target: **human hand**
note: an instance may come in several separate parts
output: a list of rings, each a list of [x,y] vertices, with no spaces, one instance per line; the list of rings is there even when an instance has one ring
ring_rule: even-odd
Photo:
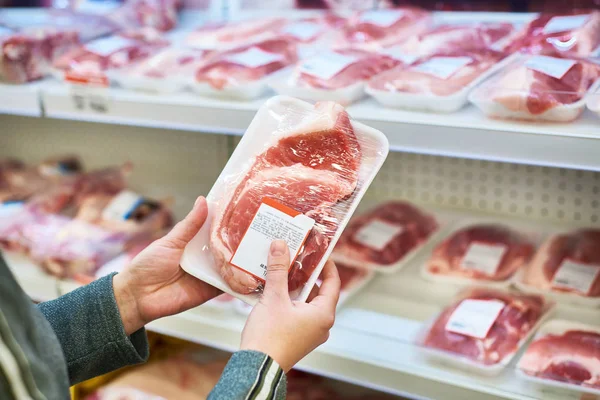
[[[322,273],[323,281],[317,295],[308,303],[291,300],[288,290],[288,269],[290,256],[287,244],[281,240],[276,240],[271,244],[265,287],[261,298],[250,314],[242,334],[241,345],[241,350],[254,350],[267,354],[273,358],[286,373],[298,362],[308,354],[328,339],[330,330],[334,323],[336,307],[339,298],[340,288],[340,278],[335,264],[330,260],[326,263]]]
[[[113,278],[113,288],[118,307],[124,324],[125,330],[128,335],[136,331],[149,322],[162,317],[179,313],[199,305],[219,295],[221,291],[185,272],[179,265],[185,246],[196,234],[205,222],[208,210],[206,201],[203,197],[199,197],[188,215],[180,222],[165,236],[157,240],[151,244],[134,258],[129,266]]]

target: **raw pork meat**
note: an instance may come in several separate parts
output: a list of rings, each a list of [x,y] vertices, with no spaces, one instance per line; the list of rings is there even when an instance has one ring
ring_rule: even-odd
[[[543,114],[550,110],[563,106],[569,106],[581,100],[592,85],[600,76],[600,65],[584,60],[573,60],[573,66],[567,70],[560,79],[527,66],[528,60],[535,60],[539,59],[534,57],[517,60],[499,73],[486,81],[472,93],[471,101],[484,104],[493,103],[503,106],[507,111],[535,116]]]
[[[459,301],[442,312],[429,330],[423,342],[424,347],[445,351],[484,365],[492,365],[501,363],[517,351],[522,341],[531,331],[548,309],[542,296],[517,294],[487,289],[473,289]],[[448,331],[446,327],[453,313],[462,302],[468,299],[473,300],[496,301],[503,302],[504,306],[493,323],[486,337],[482,339]]]
[[[513,229],[502,225],[471,225],[454,233],[435,248],[427,266],[427,271],[432,274],[465,278],[482,281],[504,281],[508,279],[521,267],[525,266],[533,255],[535,248],[528,238]],[[498,249],[498,253],[490,256],[485,250],[487,248]],[[479,253],[472,256],[466,257],[471,252]]]
[[[560,334],[548,334],[535,339],[529,346],[520,361],[518,366],[521,371],[532,376],[600,389],[600,336],[599,332],[576,330],[570,330]]]
[[[270,39],[217,54],[196,71],[196,82],[207,83],[217,89],[223,89],[232,86],[242,86],[247,82],[256,81],[297,61],[296,46],[294,42],[284,39]]]
[[[312,61],[309,59],[301,62],[290,79],[290,84],[296,86],[332,90],[343,88],[359,82],[363,82],[380,73],[396,66],[400,64],[400,62],[388,56],[359,50],[347,49],[349,50],[338,50],[333,54],[327,53],[315,56]],[[313,73],[306,73],[306,66],[313,62],[318,64],[319,62],[323,63],[337,55],[346,56],[349,61],[348,65],[343,68],[332,77],[323,77]]]
[[[600,229],[583,229],[577,231],[552,236],[542,245],[523,275],[522,282],[530,286],[541,289],[572,293],[583,296],[600,297],[600,275],[595,271],[600,270]],[[559,285],[555,284],[555,276],[564,264],[569,262],[577,264],[581,267],[589,267],[589,277],[585,283],[590,289],[586,292],[574,286]]]
[[[456,52],[472,50],[478,50],[495,49],[503,39],[505,39],[514,32],[514,26],[509,23],[480,23],[472,25],[441,25],[431,29],[420,35],[415,35],[398,45],[398,49],[408,54],[421,57],[430,56],[437,53],[444,52]]]
[[[374,10],[361,12],[348,19],[347,23],[342,32],[344,37],[340,47],[356,47],[371,50],[380,49],[407,39],[412,36],[420,34],[427,29],[431,22],[431,17],[430,13],[424,10],[416,8],[400,8],[392,10]]]
[[[216,217],[211,226],[211,251],[224,279],[235,292],[249,294],[260,290],[263,284],[261,280],[233,266],[229,262],[264,198],[269,198],[300,212],[315,220],[315,225],[305,242],[304,246],[291,269],[289,277],[290,291],[300,287],[306,282],[320,261],[339,223],[336,204],[349,198],[353,193],[358,182],[358,171],[361,160],[361,150],[348,116],[343,107],[334,103],[327,102],[316,104],[315,109],[319,116],[310,126],[304,126],[301,130],[287,133],[269,146],[263,153],[259,154],[231,195],[224,198],[219,209],[215,210]]]
[[[438,225],[434,217],[425,213],[410,203],[401,201],[394,201],[380,205],[369,212],[353,219],[345,230],[338,242],[334,251],[334,255],[342,255],[347,262],[352,261],[352,265],[356,267],[364,267],[367,262],[383,266],[388,266],[399,261],[411,251],[423,243],[438,229]],[[367,244],[359,235],[364,228],[369,229],[374,221],[383,223],[387,226],[398,227],[397,233],[390,238],[383,248]],[[373,226],[377,233],[382,233],[377,227]]]
[[[129,28],[133,25],[136,24],[142,27],[147,27],[154,28],[161,31],[168,31],[172,29],[177,25],[178,19],[178,11],[182,3],[177,0],[127,0],[124,5],[113,12],[108,17],[118,22],[124,28]]]
[[[514,43],[510,46],[509,51],[523,50],[535,54],[544,54],[553,55],[562,54],[577,57],[588,57],[600,46],[600,11],[595,11],[589,14],[565,16],[546,14],[540,15],[525,26]]]
[[[183,76],[193,77],[198,65],[206,57],[206,52],[199,50],[180,48],[168,48],[124,70],[119,72],[124,75],[124,80],[128,77],[137,78],[166,79],[172,76],[179,78]]]
[[[392,92],[397,92],[417,94],[431,94],[437,96],[450,96],[464,89],[492,67],[504,58],[504,53],[489,50],[465,51],[457,53],[440,53],[423,59],[409,66],[400,66],[378,75],[369,82],[369,87],[374,90]]]
[[[285,18],[264,18],[262,19],[250,20],[231,22],[227,24],[213,25],[209,25],[200,28],[191,33],[186,39],[186,44],[193,48],[217,50],[237,47],[249,43],[276,37],[278,32],[286,25],[287,21]]]

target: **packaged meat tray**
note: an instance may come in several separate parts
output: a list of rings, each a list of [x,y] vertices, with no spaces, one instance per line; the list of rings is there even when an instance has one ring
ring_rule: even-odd
[[[564,15],[542,14],[528,23],[517,36],[513,44],[508,47],[508,51],[523,51],[534,54],[557,55],[563,55],[569,57],[587,57],[596,53],[600,45],[600,11],[594,11],[587,14]]]
[[[393,273],[403,267],[430,238],[438,231],[440,224],[434,215],[406,201],[392,201],[381,204],[369,211],[352,219],[340,238],[331,256],[334,260],[352,267],[389,273]]]
[[[130,66],[156,53],[168,45],[168,41],[162,38],[151,37],[149,41],[127,32],[127,35],[116,35],[95,40],[73,49],[57,59],[53,64],[55,75],[60,80],[65,79],[73,83],[98,83],[108,85],[107,71]]]
[[[456,112],[468,102],[468,95],[472,88],[509,62],[503,53],[492,50],[478,50],[447,53],[440,53],[420,60],[408,66],[400,66],[385,72],[375,77],[367,84],[366,92],[386,107],[446,113]]]
[[[519,361],[517,367],[517,372],[522,378],[539,384],[596,395],[600,395],[600,327],[564,320],[552,320],[545,323],[538,332]]]
[[[553,309],[553,304],[539,295],[529,295],[493,289],[471,288],[460,294],[454,304],[443,310],[425,330],[418,342],[425,354],[438,361],[487,376],[499,375],[510,362],[518,351],[529,339],[545,319],[549,317]]]
[[[187,272],[250,304],[254,304],[263,288],[269,246],[273,239],[285,239],[292,255],[289,277],[290,296],[299,301],[305,301],[346,224],[387,156],[389,146],[386,137],[380,132],[350,119],[343,107],[333,102],[324,102],[313,105],[294,98],[279,96],[267,101],[260,109],[207,197],[209,208],[208,221],[186,248],[181,265]]]
[[[111,80],[116,82],[120,86],[129,89],[160,93],[171,93],[182,91],[194,77],[196,70],[205,58],[207,53],[202,50],[179,48],[168,48],[134,65],[116,70],[110,71],[107,74]]]
[[[510,285],[513,277],[519,270],[527,266],[542,238],[542,233],[532,229],[529,225],[493,220],[466,220],[458,223],[445,233],[443,238],[439,238],[429,259],[422,267],[421,273],[424,278],[431,281],[461,285],[476,284],[481,286],[502,288]]]
[[[538,55],[539,56],[521,56],[508,66],[473,90],[468,99],[490,117],[540,121],[569,122],[578,118],[585,108],[585,98],[588,91],[600,77],[600,65],[580,59],[571,59]]]
[[[590,110],[595,113],[599,115],[600,115],[600,88],[595,92],[590,94],[588,97],[587,105]]]
[[[271,88],[279,94],[288,95],[311,101],[321,101],[325,100],[334,101],[346,105],[362,98],[365,94],[364,90],[365,84],[371,77],[400,64],[398,60],[386,55],[357,50],[347,49],[348,50],[326,51],[301,61],[297,66],[290,70],[285,70],[270,82]]]
[[[396,8],[392,10],[374,10],[364,11],[357,13],[348,19],[346,25],[342,30],[342,37],[339,41],[339,48],[351,47],[369,50],[378,50],[400,42],[425,31],[432,23],[432,18],[430,12],[417,8],[406,7],[404,8]]]
[[[523,291],[548,294],[558,301],[583,306],[600,307],[600,229],[589,228],[555,234],[549,237],[538,250],[528,267],[522,271],[516,282],[517,286]]]
[[[268,80],[271,74],[295,63],[298,59],[296,46],[295,42],[287,39],[270,39],[240,47],[235,49],[215,54],[197,69],[195,77],[190,84],[191,88],[196,92],[203,95],[243,100],[248,100],[257,98],[264,94],[268,88]]]

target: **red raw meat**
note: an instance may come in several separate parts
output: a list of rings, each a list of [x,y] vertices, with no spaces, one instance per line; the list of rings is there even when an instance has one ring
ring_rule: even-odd
[[[431,22],[431,16],[429,12],[421,9],[408,7],[389,10],[365,11],[357,14],[348,19],[347,23],[343,30],[344,40],[344,45],[368,49],[379,49],[407,39],[412,36],[422,33],[428,26]],[[389,15],[393,13],[398,13],[398,20],[388,26],[381,26],[371,21],[365,21],[365,18],[370,16],[374,12]]]
[[[523,283],[540,289],[574,293],[580,295],[592,297],[600,297],[600,275],[596,277],[591,286],[589,293],[583,293],[576,290],[563,287],[555,287],[553,284],[554,277],[564,261],[568,260],[593,267],[593,268],[600,267],[600,230],[596,229],[583,229],[574,232],[551,236],[539,249],[529,266],[525,271],[523,278]]]
[[[325,79],[303,72],[301,63],[295,72],[291,83],[297,86],[304,87],[309,87],[329,90],[333,90],[345,87],[361,81],[366,81],[378,74],[400,64],[400,61],[388,56],[355,49],[350,49],[346,50],[340,50],[335,52],[343,55],[357,58],[356,61],[347,66],[330,79]]]
[[[191,33],[186,39],[186,44],[192,48],[209,49],[219,49],[235,47],[251,42],[275,37],[278,31],[286,25],[287,21],[285,18],[262,18],[262,19],[239,21],[226,24],[210,25],[200,28]]]
[[[523,111],[534,115],[538,115],[554,108],[575,103],[581,100],[592,85],[600,76],[600,65],[584,60],[578,60],[575,64],[559,79],[527,67],[524,61],[518,61],[510,65],[476,89],[476,96],[480,101],[495,102],[501,104],[509,110],[516,112]]]
[[[294,42],[286,39],[272,39],[248,45],[228,51],[217,54],[197,70],[195,79],[199,82],[205,82],[217,89],[222,89],[231,85],[243,86],[244,82],[256,81],[297,61],[297,57],[296,46]],[[242,53],[253,48],[279,56],[281,58],[267,64],[252,68],[233,61],[227,58]]]
[[[393,201],[382,204],[365,214],[354,218],[347,227],[336,245],[335,253],[343,255],[345,259],[354,260],[358,263],[373,263],[381,265],[390,265],[399,261],[411,251],[424,242],[438,229],[438,225],[434,217],[425,213],[410,203],[401,201]],[[383,250],[372,248],[357,240],[356,235],[359,230],[375,220],[402,227],[402,231],[391,240]]]
[[[452,95],[462,90],[504,58],[504,53],[489,50],[481,50],[477,51],[467,51],[439,53],[423,59],[416,63],[409,66],[400,66],[385,72],[375,77],[369,82],[369,88],[382,91],[424,94],[432,94],[438,96],[447,96]],[[419,69],[423,64],[439,57],[448,57],[452,58],[463,57],[470,57],[470,62],[448,77],[437,76]]]
[[[519,369],[527,374],[541,378],[553,380],[600,389],[600,334],[592,331],[571,330],[560,334],[549,334],[536,339],[528,348],[519,362]]]
[[[399,45],[400,49],[408,54],[419,56],[428,56],[442,52],[457,52],[471,50],[476,50],[495,49],[495,46],[503,39],[507,38],[514,30],[514,26],[509,23],[480,23],[472,25],[441,25],[431,29],[420,35],[413,36],[409,39]]]
[[[347,114],[342,107],[334,103],[318,103],[314,108],[324,116],[307,129],[287,134],[260,154],[230,197],[224,200],[211,227],[211,250],[222,276],[234,291],[247,294],[260,290],[262,282],[251,275],[232,266],[229,262],[264,197],[269,198],[298,211],[314,219],[316,223],[295,263],[291,269],[289,277],[290,291],[304,284],[320,261],[337,227],[339,220],[335,206],[338,202],[348,199],[353,193],[357,185],[361,151]]]
[[[336,263],[337,269],[340,277],[341,285],[341,291],[343,292],[351,290],[355,286],[365,279],[369,274],[368,270],[363,269],[359,269],[348,267],[347,265],[340,263]]]
[[[593,11],[583,26],[575,29],[552,33],[545,33],[544,29],[551,20],[556,17],[564,17],[564,16],[549,14],[544,14],[534,19],[524,27],[515,42],[507,49],[512,52],[522,50],[535,54],[543,54],[554,55],[561,54],[582,57],[589,57],[600,45],[600,11]]]
[[[436,247],[428,263],[427,269],[430,273],[438,275],[462,277],[476,280],[503,281],[508,279],[521,267],[527,264],[535,250],[534,245],[523,235],[503,225],[472,225],[456,232]],[[506,246],[506,250],[502,256],[494,275],[490,275],[481,270],[466,268],[461,264],[471,244],[498,245]]]
[[[520,343],[534,327],[547,310],[543,296],[516,294],[487,289],[474,289],[459,301],[443,311],[434,323],[427,334],[423,344],[426,347],[444,351],[464,357],[485,365],[492,365],[500,363],[507,357],[512,355],[518,350]],[[445,330],[446,326],[452,314],[464,299],[483,300],[493,300],[502,301],[505,305],[490,329],[485,339],[481,339]]]

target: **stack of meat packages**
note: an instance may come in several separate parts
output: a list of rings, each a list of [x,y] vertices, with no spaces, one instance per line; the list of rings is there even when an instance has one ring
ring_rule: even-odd
[[[86,281],[101,266],[122,253],[138,252],[146,245],[160,236],[172,223],[172,216],[165,203],[146,198],[126,189],[126,179],[131,170],[131,164],[87,172],[83,171],[82,164],[77,157],[70,156],[47,160],[36,166],[27,166],[17,161],[9,160],[0,163],[0,208],[2,212],[0,222],[0,244],[3,249],[26,253],[49,273],[58,277],[80,278]]]
[[[126,35],[138,40],[141,32],[147,39],[147,32],[154,32],[151,36],[158,36],[157,32],[169,30],[175,26],[180,5],[177,0],[129,0],[123,5],[102,15],[85,13],[75,10],[57,10],[49,9],[39,13],[33,20],[22,20],[0,13],[0,79],[10,83],[24,83],[40,79],[51,74],[54,69],[64,66],[66,55],[77,56],[77,61],[81,61],[81,48],[90,41],[121,31],[127,31]],[[90,48],[97,58],[110,56],[109,45],[91,44]],[[131,60],[120,52],[112,61],[116,63],[124,63]],[[143,50],[137,50],[132,59],[138,58]],[[93,57],[87,56],[85,62],[91,62]],[[58,61],[59,65],[52,65]],[[144,43],[138,44],[143,47]]]

